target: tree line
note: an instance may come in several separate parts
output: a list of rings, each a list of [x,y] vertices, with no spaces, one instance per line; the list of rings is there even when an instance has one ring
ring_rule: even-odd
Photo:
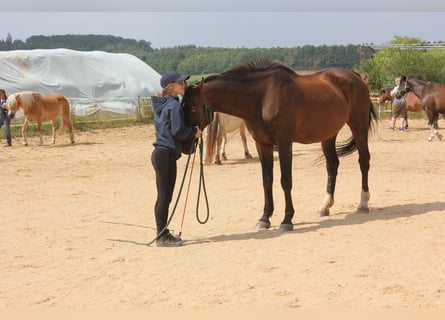
[[[243,48],[198,47],[194,45],[179,46],[156,49],[152,47],[150,41],[129,39],[108,35],[73,35],[31,36],[24,41],[20,40],[14,40],[9,33],[5,39],[0,41],[0,51],[65,48],[82,51],[92,51],[97,50],[115,53],[129,53],[141,59],[161,74],[168,70],[176,70],[181,73],[196,75],[203,75],[220,72],[242,63],[261,58],[266,58],[276,61],[280,61],[297,71],[312,71],[333,66],[341,67],[368,74],[370,91],[393,86],[395,77],[402,75],[415,75],[434,82],[445,83],[445,50],[439,46],[431,46],[431,50],[424,50],[425,42],[418,38],[395,36],[389,44],[401,44],[409,47],[387,48],[376,51],[371,46],[351,45],[328,45],[316,46],[308,45],[290,48]]]
[[[268,58],[272,60],[282,61],[294,70],[314,70],[332,66],[338,66],[351,69],[360,62],[360,45],[308,46],[290,48],[230,48],[208,47],[198,47],[194,45],[178,46],[167,48],[154,49],[149,41],[142,40],[138,41],[109,35],[75,35],[31,36],[24,41],[20,40],[14,40],[9,33],[5,40],[0,40],[0,51],[17,50],[48,49],[63,48],[84,51],[90,51],[97,50],[115,53],[128,53],[134,55],[144,61],[158,72],[162,73],[168,70],[176,70],[181,73],[194,74],[206,74],[219,72],[228,69],[234,65],[261,58]]]

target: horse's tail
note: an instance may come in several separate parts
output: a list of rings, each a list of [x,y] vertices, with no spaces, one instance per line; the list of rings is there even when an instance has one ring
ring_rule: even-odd
[[[61,129],[65,126],[68,130],[70,137],[71,142],[74,143],[74,130],[73,125],[71,119],[71,115],[70,104],[68,100],[68,99],[63,96],[59,96],[59,102],[61,106],[62,116],[62,120]]]
[[[337,155],[340,157],[345,156],[351,154],[357,150],[357,147],[356,142],[353,136],[351,136],[345,143],[340,145],[336,147]],[[374,129],[375,122],[378,120],[377,114],[375,110],[374,106],[371,100],[370,101],[369,117],[368,128],[368,137],[370,136]]]
[[[219,128],[219,116],[217,112],[214,114],[214,118],[212,122],[208,127],[208,130],[206,140],[206,154],[205,163],[207,164],[211,164],[212,160],[214,159],[216,148],[217,143],[216,142],[217,140],[217,136]]]

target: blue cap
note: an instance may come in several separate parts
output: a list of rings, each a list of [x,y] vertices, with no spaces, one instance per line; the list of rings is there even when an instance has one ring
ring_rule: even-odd
[[[184,81],[188,79],[189,79],[190,76],[188,75],[181,75],[176,71],[166,71],[162,76],[160,80],[161,87],[164,88],[168,86],[170,84],[176,82]]]

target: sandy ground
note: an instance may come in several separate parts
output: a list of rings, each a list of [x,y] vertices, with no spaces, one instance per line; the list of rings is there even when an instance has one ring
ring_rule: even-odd
[[[256,156],[251,160],[242,160],[242,147],[238,134],[231,134],[227,149],[228,160],[222,166],[210,165],[203,166],[210,208],[210,219],[205,225],[199,224],[195,217],[199,168],[197,156],[183,226],[181,222],[186,196],[181,197],[170,227],[176,233],[181,232],[186,244],[180,248],[160,248],[144,245],[155,237],[153,207],[156,196],[154,174],[150,159],[153,137],[152,125],[76,133],[76,145],[70,145],[67,135],[59,135],[57,145],[37,147],[37,138],[32,138],[28,147],[22,146],[19,137],[13,140],[13,147],[0,150],[3,171],[0,246],[0,308],[54,307],[67,308],[215,308],[277,308],[282,309],[328,307],[363,308],[395,308],[436,309],[445,307],[445,171],[442,167],[445,160],[445,141],[427,142],[428,131],[425,120],[411,120],[409,132],[387,132],[388,122],[383,122],[371,139],[370,214],[354,214],[360,195],[360,175],[356,154],[341,160],[336,192],[336,202],[329,217],[320,217],[315,213],[324,198],[326,178],[324,163],[313,163],[321,153],[319,144],[307,145],[294,144],[293,181],[293,196],[295,208],[294,231],[283,234],[277,230],[283,216],[284,204],[279,179],[279,167],[276,161],[274,191],[276,209],[270,230],[256,231],[254,227],[262,212],[263,196],[260,166],[253,141],[249,136],[250,151]],[[178,163],[177,195],[187,158],[183,156]],[[205,217],[204,197],[201,198],[200,216]]]

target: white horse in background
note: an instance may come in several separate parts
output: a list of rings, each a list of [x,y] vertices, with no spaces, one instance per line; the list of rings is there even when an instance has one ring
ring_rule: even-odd
[[[239,130],[244,149],[244,159],[251,159],[252,157],[248,149],[247,142],[245,121],[240,118],[223,113],[215,112],[213,122],[207,129],[206,148],[206,153],[205,164],[211,164],[214,157],[215,159],[214,164],[222,164],[220,159],[227,160],[225,152],[225,145],[227,142],[227,133],[240,129]]]

